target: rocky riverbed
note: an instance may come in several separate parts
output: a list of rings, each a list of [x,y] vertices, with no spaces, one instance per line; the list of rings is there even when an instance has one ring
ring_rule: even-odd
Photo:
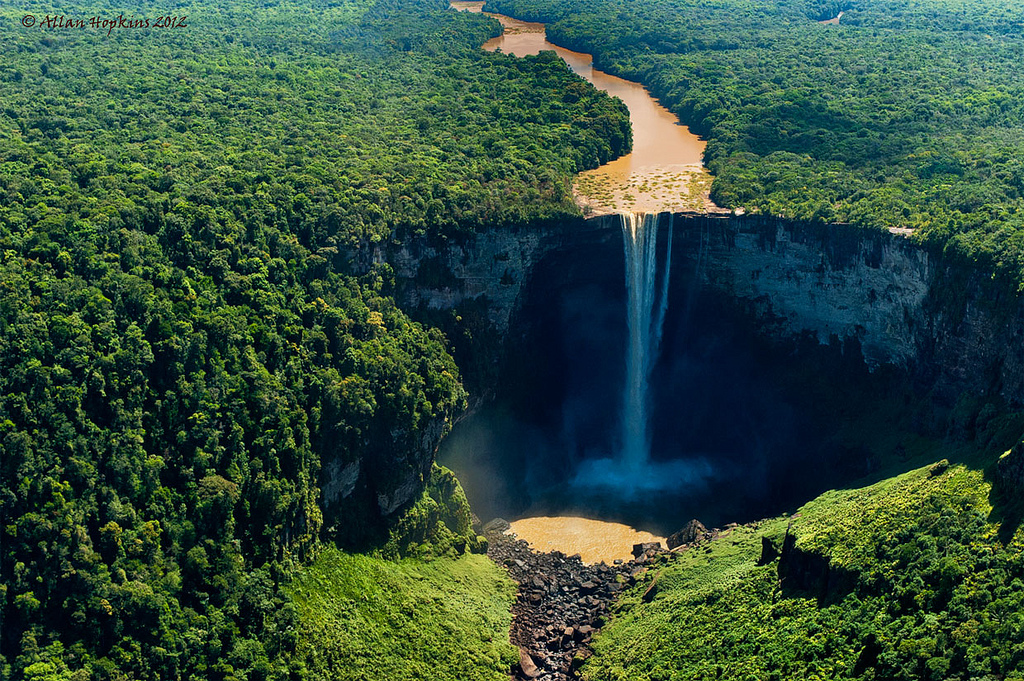
[[[632,560],[586,565],[578,555],[568,556],[558,551],[536,552],[524,541],[505,533],[509,526],[504,521],[496,520],[485,525],[484,531],[489,541],[488,556],[506,569],[519,586],[517,600],[513,607],[513,622],[509,640],[520,650],[520,664],[511,671],[516,680],[563,681],[576,678],[575,671],[592,654],[588,643],[605,622],[616,598],[623,589],[638,583],[648,583],[645,597],[653,597],[657,587],[657,570],[681,550],[713,538],[717,532],[707,530],[698,523],[688,525],[687,541],[669,552],[658,542],[635,544]]]

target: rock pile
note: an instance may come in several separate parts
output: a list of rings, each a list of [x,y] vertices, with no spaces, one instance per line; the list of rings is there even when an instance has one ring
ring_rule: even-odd
[[[609,566],[605,564],[585,565],[578,555],[567,556],[560,552],[539,553],[532,550],[526,542],[501,533],[488,531],[488,555],[498,564],[507,568],[510,575],[519,585],[510,639],[520,650],[520,664],[512,672],[517,680],[562,681],[575,678],[575,671],[591,654],[588,644],[594,634],[604,623],[612,603],[622,589],[645,578],[649,566],[667,553],[659,543],[639,544],[634,547],[634,560]]]

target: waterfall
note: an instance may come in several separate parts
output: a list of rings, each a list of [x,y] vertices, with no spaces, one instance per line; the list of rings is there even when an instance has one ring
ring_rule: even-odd
[[[628,338],[626,360],[626,380],[622,415],[623,427],[623,443],[622,462],[627,469],[637,470],[647,464],[651,445],[648,430],[648,383],[658,355],[665,315],[667,310],[673,225],[670,225],[664,267],[659,291],[656,241],[659,214],[629,213],[621,215],[624,243],[626,278]]]
[[[624,244],[628,334],[626,353],[626,378],[622,400],[621,427],[621,449],[616,457],[583,458],[571,483],[574,488],[590,490],[595,498],[612,497],[646,502],[660,494],[703,489],[716,475],[712,463],[703,456],[692,454],[668,461],[650,461],[651,439],[649,431],[649,381],[657,361],[668,306],[674,221],[671,217],[661,267],[658,262],[657,241],[660,214],[631,213],[620,214]]]

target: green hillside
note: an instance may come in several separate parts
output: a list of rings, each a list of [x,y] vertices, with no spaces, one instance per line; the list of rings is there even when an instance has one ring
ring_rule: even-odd
[[[1024,649],[1020,634],[1024,625],[1024,533],[1004,524],[1012,538],[1003,541],[993,517],[989,484],[977,470],[942,463],[896,476],[866,487],[829,492],[801,507],[794,515],[731,530],[708,546],[690,550],[652,574],[658,589],[649,603],[641,598],[651,579],[624,596],[611,623],[602,633],[583,675],[588,681],[676,679],[1024,679]],[[816,562],[781,558],[759,566],[764,537],[780,549],[788,530],[800,551],[825,560]],[[829,565],[823,578],[821,564]]]

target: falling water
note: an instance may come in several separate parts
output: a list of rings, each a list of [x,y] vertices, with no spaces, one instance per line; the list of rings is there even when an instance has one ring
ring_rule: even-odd
[[[650,375],[657,358],[668,301],[672,232],[670,227],[665,257],[664,271],[659,292],[656,240],[659,214],[629,213],[621,215],[624,243],[626,273],[628,338],[626,362],[626,379],[623,408],[623,464],[627,469],[636,470],[648,464],[650,439],[648,432],[648,386]]]

